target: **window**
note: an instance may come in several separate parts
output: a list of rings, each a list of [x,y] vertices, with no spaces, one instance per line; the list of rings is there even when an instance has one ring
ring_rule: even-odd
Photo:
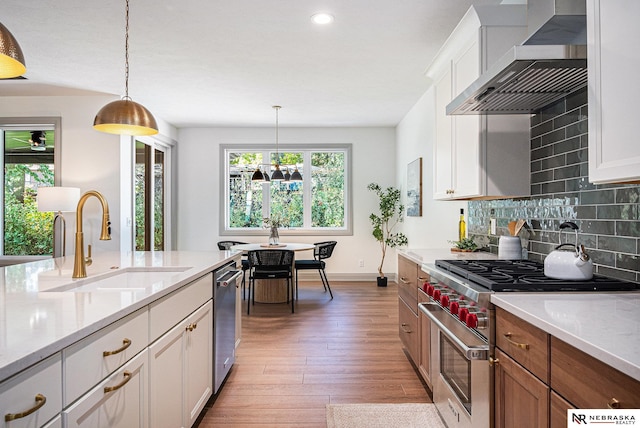
[[[136,140],[135,145],[134,188],[135,212],[135,250],[140,251],[162,250],[169,249],[170,245],[167,233],[169,214],[169,208],[167,191],[168,187],[168,161],[169,157],[168,148],[149,139],[144,141]]]
[[[229,146],[222,146],[223,157],[226,166],[224,173],[224,200],[222,218],[224,223],[221,228],[221,234],[263,234],[263,219],[274,215],[284,218],[289,227],[283,232],[294,234],[351,234],[350,207],[350,179],[349,170],[351,149],[349,145],[303,148],[287,146],[282,147],[277,160],[275,151],[269,148]],[[257,182],[251,179],[257,167],[270,178],[275,170],[276,162],[285,176],[285,180]],[[296,171],[302,175],[302,181],[291,181],[290,176]]]
[[[3,255],[49,255],[53,253],[53,212],[38,212],[36,200],[38,186],[52,186],[56,184],[55,177],[56,168],[55,149],[59,139],[60,118],[14,118],[12,119],[0,119],[0,136],[2,140],[3,173],[2,212],[3,221],[1,247]]]

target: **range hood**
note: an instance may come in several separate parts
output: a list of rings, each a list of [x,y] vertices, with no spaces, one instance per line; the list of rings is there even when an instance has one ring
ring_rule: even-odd
[[[537,111],[557,100],[585,86],[587,81],[586,16],[586,0],[529,0],[527,14],[528,38],[520,45],[513,47],[474,82],[449,103],[446,108],[446,115],[501,114],[529,114]]]

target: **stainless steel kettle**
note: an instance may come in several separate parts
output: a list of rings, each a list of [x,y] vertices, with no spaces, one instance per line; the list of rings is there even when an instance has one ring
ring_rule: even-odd
[[[578,226],[572,222],[565,222],[560,225],[560,244],[544,259],[544,272],[545,276],[555,279],[572,280],[590,280],[593,276],[593,263],[590,257],[585,250],[584,245],[578,244]],[[573,229],[575,233],[575,245],[567,243],[562,244],[562,236],[565,229]]]

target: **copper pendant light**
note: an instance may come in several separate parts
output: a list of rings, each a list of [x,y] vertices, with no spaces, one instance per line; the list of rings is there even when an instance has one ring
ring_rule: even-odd
[[[103,132],[113,134],[121,134],[139,136],[158,134],[158,127],[155,119],[151,113],[143,106],[133,101],[128,94],[129,64],[129,0],[126,0],[126,6],[125,47],[125,95],[122,99],[107,104],[98,112],[94,120],[94,129]]]
[[[5,79],[18,77],[22,75],[26,72],[26,67],[23,53],[17,41],[9,30],[0,22],[0,79]]]

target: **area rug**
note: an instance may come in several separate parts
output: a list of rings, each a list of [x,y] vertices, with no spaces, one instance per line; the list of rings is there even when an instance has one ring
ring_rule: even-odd
[[[446,428],[433,404],[415,403],[405,404],[328,404],[326,408],[327,428],[442,428]]]

